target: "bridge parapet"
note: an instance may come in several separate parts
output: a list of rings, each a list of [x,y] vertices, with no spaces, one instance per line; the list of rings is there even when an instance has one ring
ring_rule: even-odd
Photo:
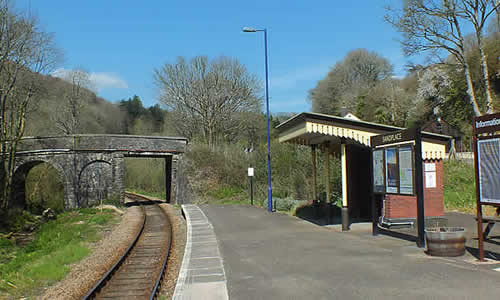
[[[122,151],[132,153],[149,153],[153,154],[157,153],[174,154],[186,152],[187,139],[182,137],[146,136],[130,135],[109,135],[81,134],[79,135],[58,136],[38,137],[26,137],[21,140],[18,147],[18,151],[25,152],[35,152],[43,150],[48,150],[52,151],[56,150],[85,151]]]

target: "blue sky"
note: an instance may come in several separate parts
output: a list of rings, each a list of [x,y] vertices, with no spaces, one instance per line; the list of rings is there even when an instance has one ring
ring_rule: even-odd
[[[54,33],[58,46],[64,50],[65,59],[60,68],[67,69],[82,67],[91,73],[99,95],[110,101],[116,101],[136,95],[140,96],[146,107],[157,103],[157,90],[153,82],[153,69],[161,67],[165,63],[173,63],[179,55],[189,58],[199,55],[205,55],[211,58],[223,55],[236,58],[264,82],[264,46],[262,33],[244,33],[240,30],[245,26],[267,28],[268,34],[270,89],[270,108],[272,113],[310,111],[310,103],[306,101],[308,93],[336,62],[343,59],[350,50],[364,48],[378,52],[394,64],[396,76],[404,75],[405,58],[397,41],[398,35],[383,19],[385,5],[390,4],[390,0],[336,1],[260,1],[204,1],[146,0],[142,1],[116,0],[87,0],[83,1],[53,0],[17,0],[17,8],[28,8],[39,17],[43,30]]]

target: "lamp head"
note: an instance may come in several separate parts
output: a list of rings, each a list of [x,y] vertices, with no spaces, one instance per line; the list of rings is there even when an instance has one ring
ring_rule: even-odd
[[[243,30],[243,32],[257,32],[257,29],[250,27],[244,27]]]

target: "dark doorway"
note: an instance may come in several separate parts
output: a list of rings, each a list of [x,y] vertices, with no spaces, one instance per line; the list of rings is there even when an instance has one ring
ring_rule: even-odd
[[[351,222],[370,221],[372,216],[371,209],[371,199],[370,188],[371,182],[370,163],[370,149],[365,147],[354,145],[347,145],[347,162],[348,204]]]

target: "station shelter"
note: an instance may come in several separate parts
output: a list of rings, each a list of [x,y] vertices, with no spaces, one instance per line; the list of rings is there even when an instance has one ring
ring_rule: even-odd
[[[324,155],[325,170],[329,170],[329,163],[331,155],[340,155],[342,179],[342,230],[349,230],[349,225],[352,219],[371,219],[372,214],[371,195],[372,176],[371,169],[371,151],[370,138],[375,135],[384,134],[404,129],[397,127],[362,121],[354,117],[340,117],[322,114],[305,112],[297,115],[280,124],[277,128],[279,133],[279,142],[310,146],[313,171],[313,200],[317,201],[317,155]],[[425,217],[442,217],[444,212],[443,195],[443,159],[446,154],[446,148],[452,137],[444,135],[422,132],[422,151],[424,186],[424,203]],[[387,224],[396,224],[417,218],[417,203],[416,196],[386,194],[380,211],[381,221]],[[330,172],[326,171],[322,179],[325,180],[327,202],[331,200],[330,179]]]

